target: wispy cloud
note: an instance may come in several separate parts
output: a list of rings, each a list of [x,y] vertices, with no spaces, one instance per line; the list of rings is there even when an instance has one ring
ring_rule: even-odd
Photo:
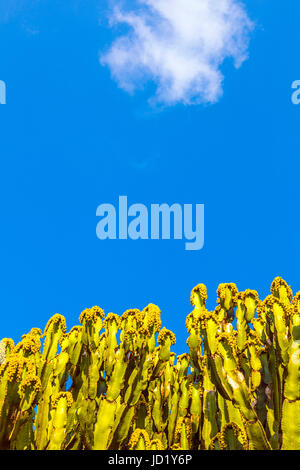
[[[130,93],[141,87],[148,81],[153,81],[156,85],[155,101],[168,105],[173,105],[178,103],[193,104],[204,102],[212,103],[217,101],[222,94],[223,77],[220,67],[226,58],[232,58],[235,66],[239,67],[247,57],[249,34],[254,27],[242,3],[236,0],[137,0],[132,8],[132,1],[127,0],[113,9],[110,16],[110,25],[123,24],[129,27],[129,31],[117,38],[106,53],[101,55],[101,64],[109,66],[113,77],[123,89]]]

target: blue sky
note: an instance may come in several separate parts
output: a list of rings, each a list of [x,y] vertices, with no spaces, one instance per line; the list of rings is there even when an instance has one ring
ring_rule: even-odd
[[[189,298],[191,289],[200,282],[208,285],[208,308],[214,309],[218,284],[222,282],[235,282],[240,290],[253,287],[263,297],[267,295],[273,278],[278,275],[284,277],[296,293],[300,289],[299,264],[299,139],[300,107],[291,103],[291,83],[300,78],[298,27],[300,4],[294,0],[283,6],[279,0],[249,0],[243,2],[249,17],[255,25],[246,48],[249,57],[237,70],[229,56],[217,68],[223,75],[222,95],[213,104],[200,99],[192,105],[179,92],[172,103],[167,102],[168,86],[164,83],[163,99],[157,99],[158,78],[141,70],[131,78],[136,88],[130,93],[121,88],[123,75],[110,64],[101,64],[98,57],[108,54],[121,36],[131,34],[128,24],[109,25],[110,3],[94,1],[21,1],[0,0],[0,77],[7,85],[7,104],[0,106],[1,156],[0,160],[1,248],[1,322],[0,337],[11,337],[15,340],[35,326],[43,329],[49,317],[57,312],[66,316],[68,329],[78,322],[78,316],[84,308],[96,305],[119,314],[131,307],[144,308],[150,301],[161,307],[163,324],[177,334],[176,352],[184,352],[186,348],[185,317],[191,310]],[[117,204],[119,195],[127,195],[129,203],[205,204],[205,245],[201,251],[185,251],[183,240],[99,240],[96,236],[96,207],[103,203]],[[139,13],[139,7],[134,0],[124,4],[132,13]]]

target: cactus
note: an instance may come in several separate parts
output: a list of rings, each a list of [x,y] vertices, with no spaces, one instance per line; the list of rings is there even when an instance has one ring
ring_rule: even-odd
[[[278,277],[272,282],[270,293],[264,300],[260,300],[257,292],[249,289],[239,292],[234,283],[220,284],[217,290],[217,305],[213,311],[206,310],[207,292],[205,285],[199,284],[192,290],[190,299],[193,309],[186,319],[188,351],[178,356],[172,350],[176,342],[175,334],[161,325],[160,310],[155,304],[149,304],[142,310],[132,308],[119,315],[112,313],[106,314],[99,306],[86,309],[79,315],[79,324],[67,331],[65,317],[56,314],[49,320],[43,333],[39,328],[32,328],[16,346],[10,338],[0,340],[0,449],[25,450],[74,450],[78,449],[141,450],[269,450],[273,449],[300,450],[300,291],[293,297],[292,290],[284,280]]]

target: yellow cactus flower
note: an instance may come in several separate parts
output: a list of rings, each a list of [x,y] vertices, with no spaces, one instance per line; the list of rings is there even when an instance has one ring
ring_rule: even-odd
[[[193,288],[191,292],[190,299],[191,304],[195,307],[205,307],[206,302],[207,298],[207,289],[205,285],[203,284],[199,284]]]
[[[174,333],[164,327],[163,328],[160,332],[157,339],[158,344],[164,344],[167,339],[170,339],[171,344],[174,345],[176,344],[176,337]]]
[[[136,429],[132,434],[130,438],[128,446],[130,450],[150,450],[151,442],[148,434],[146,430],[140,429]]]
[[[59,328],[59,326],[64,334],[66,331],[66,321],[64,316],[60,314],[54,314],[47,323],[44,331],[44,335],[46,335],[51,329],[51,331],[54,327]]]
[[[59,392],[53,397],[52,402],[52,408],[56,409],[61,399],[66,400],[66,404],[69,409],[73,404],[73,398],[71,393],[69,392]]]
[[[293,293],[291,287],[280,277],[276,277],[273,281],[271,285],[271,294],[278,298],[282,301],[284,302],[286,301],[290,301],[293,295]]]

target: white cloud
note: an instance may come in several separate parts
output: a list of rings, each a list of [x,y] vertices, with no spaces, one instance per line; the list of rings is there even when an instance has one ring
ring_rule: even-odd
[[[168,105],[179,103],[189,104],[205,102],[214,103],[222,96],[223,76],[219,68],[226,58],[232,58],[236,67],[240,66],[247,57],[249,34],[253,26],[242,3],[236,0],[137,0],[134,7],[125,7],[130,2],[126,0],[124,4],[114,8],[110,16],[111,24],[124,24],[128,27],[128,32],[116,39],[106,54],[101,55],[101,64],[109,66],[113,77],[123,89],[131,93],[142,86],[148,81],[154,81],[157,87],[154,99],[158,102]]]

